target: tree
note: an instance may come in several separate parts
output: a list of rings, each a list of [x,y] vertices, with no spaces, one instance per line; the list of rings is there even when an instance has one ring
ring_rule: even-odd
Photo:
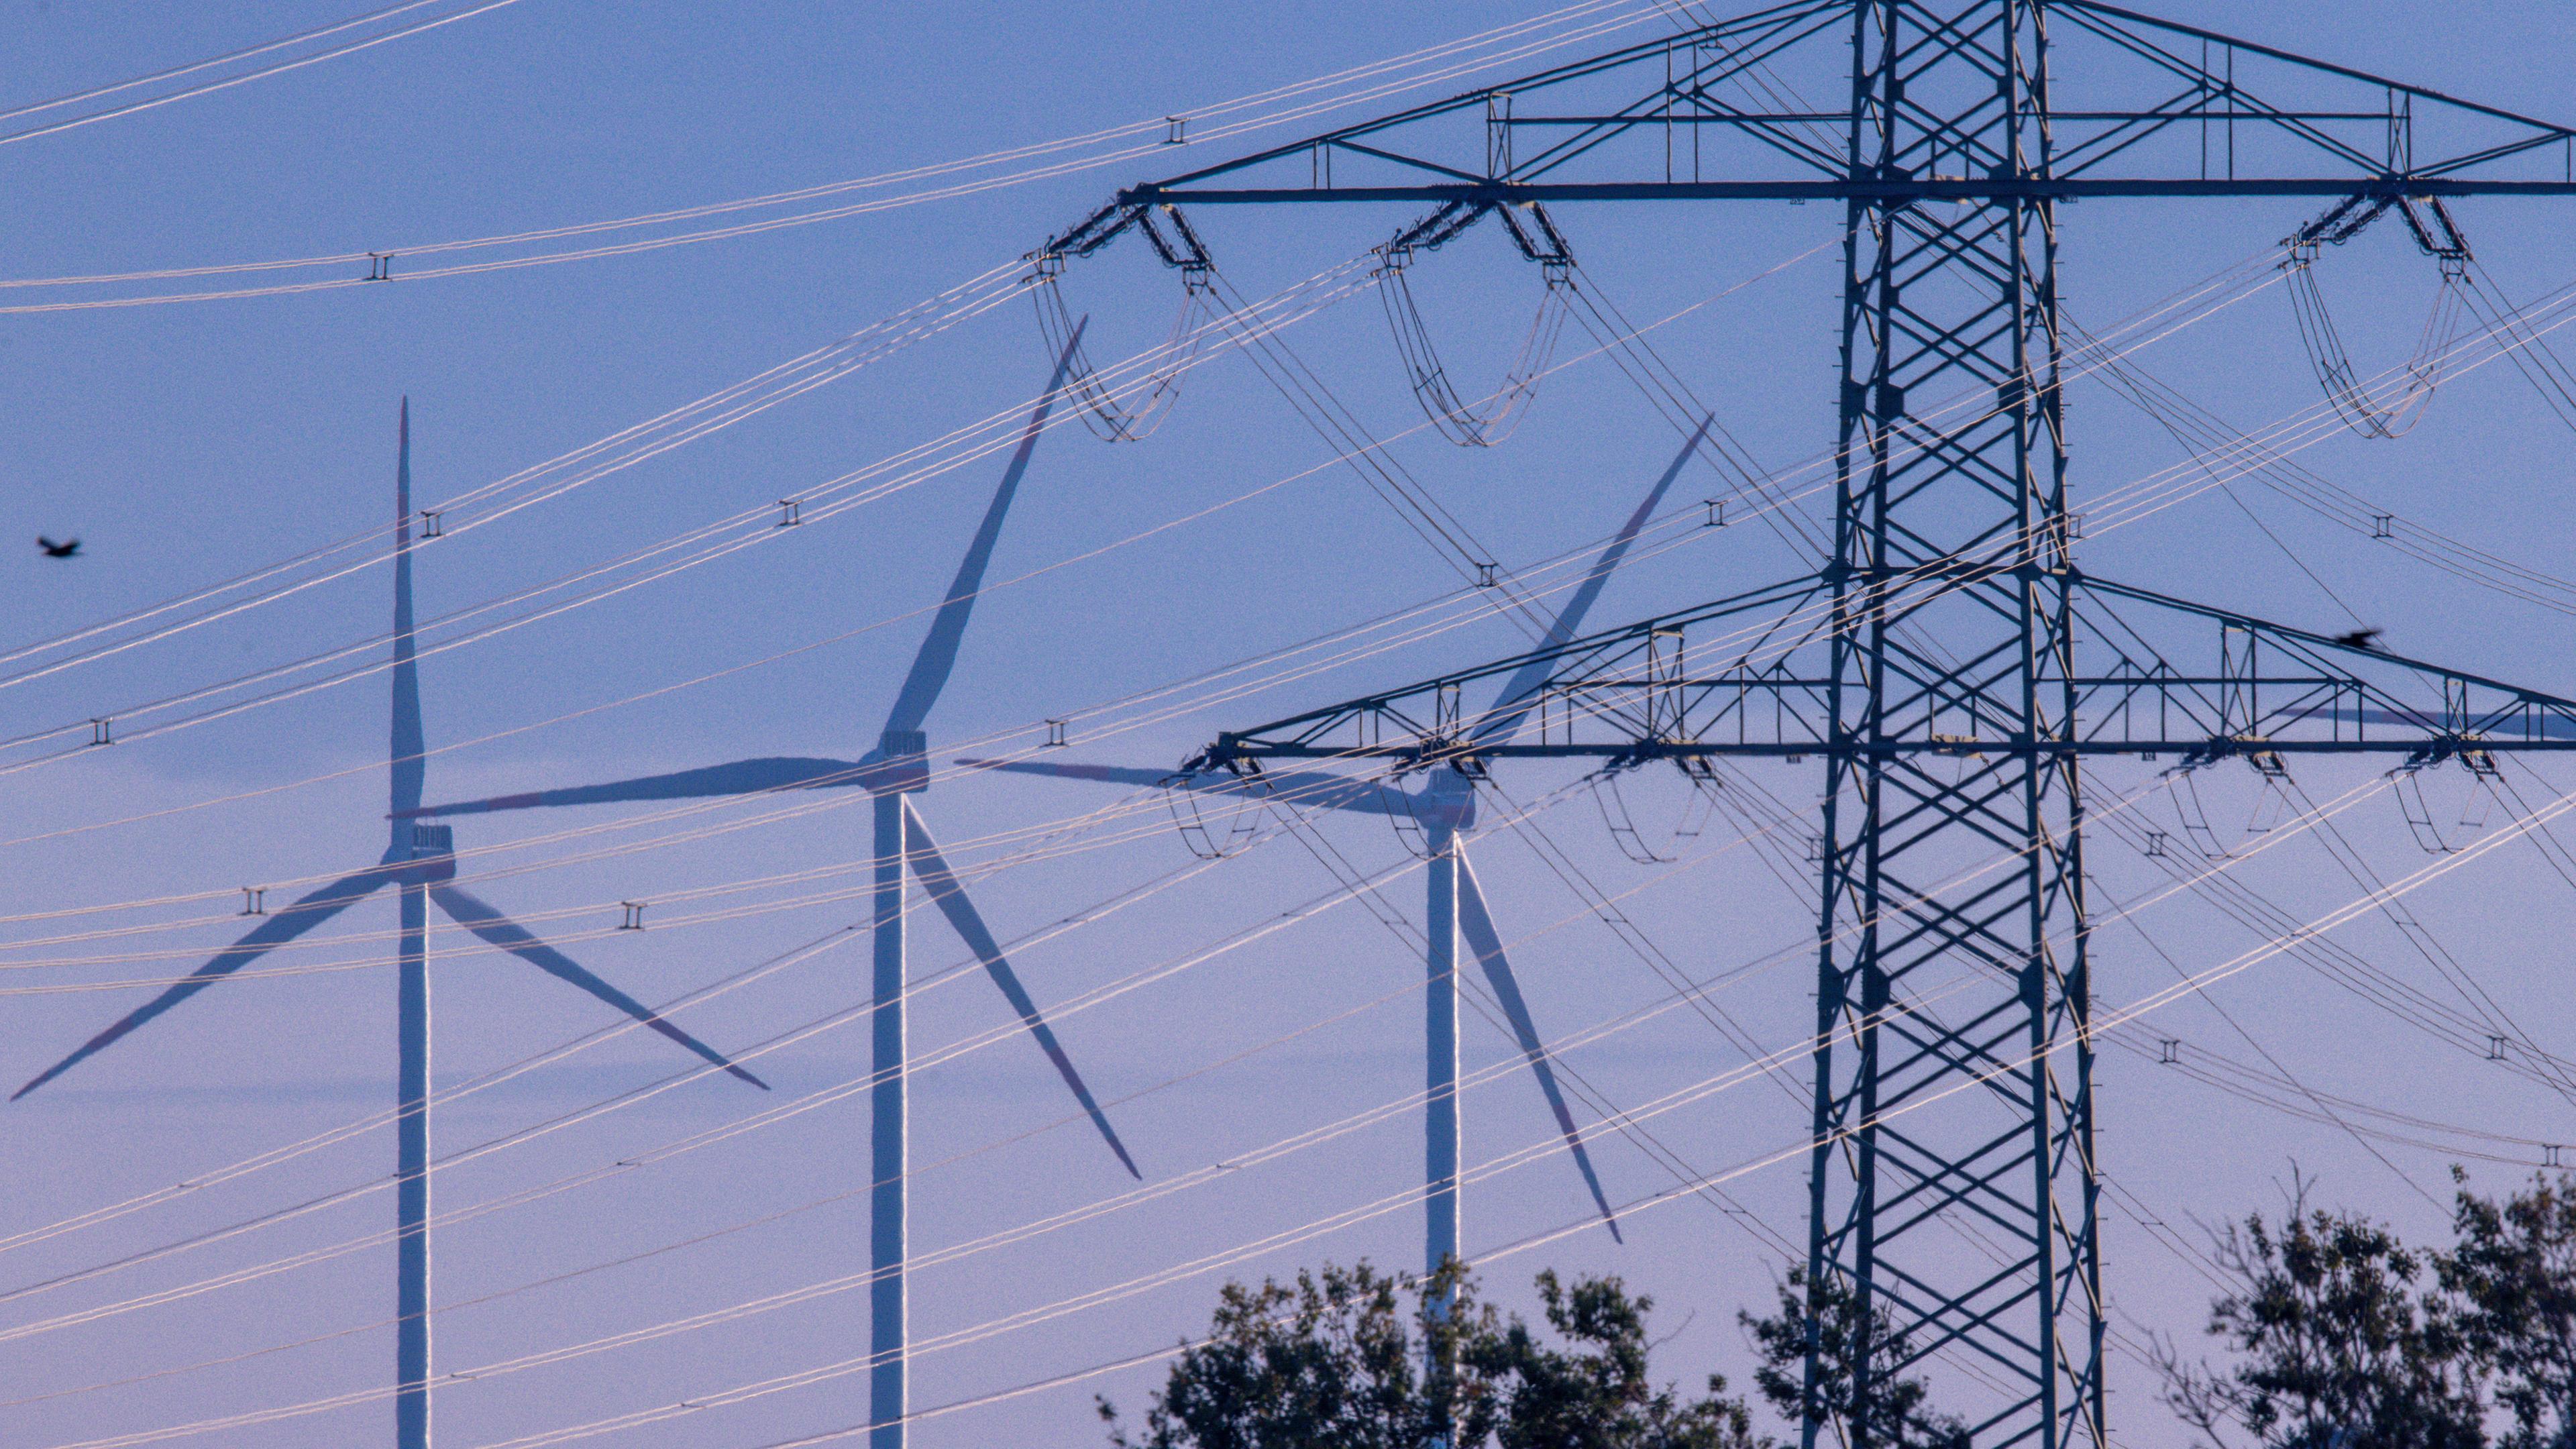
[[[2495,1400],[2512,1415],[2513,1428],[2500,1442],[2500,1449],[2576,1449],[2576,1185],[2563,1175],[2556,1183],[2537,1176],[2528,1189],[2500,1203],[2460,1189],[2455,1212],[2455,1245],[2436,1262],[2441,1283],[2461,1300],[2459,1328],[2469,1348],[2495,1375]]]
[[[1428,1280],[1398,1279],[1362,1265],[1299,1273],[1293,1288],[1267,1279],[1255,1290],[1233,1282],[1223,1288],[1208,1338],[1183,1353],[1147,1412],[1144,1438],[1131,1441],[1107,1399],[1098,1403],[1116,1449],[1418,1449],[1445,1437],[1463,1449],[1491,1436],[1494,1395],[1472,1368],[1461,1373],[1461,1340],[1496,1331],[1491,1310],[1474,1301],[1473,1285],[1453,1263]],[[1407,1315],[1400,1300],[1409,1293],[1415,1305]]]
[[[1501,1333],[1486,1333],[1464,1349],[1467,1358],[1504,1397],[1497,1432],[1502,1449],[1757,1449],[1745,1403],[1725,1396],[1725,1378],[1711,1374],[1706,1397],[1685,1403],[1670,1384],[1658,1390],[1650,1381],[1645,1321],[1653,1300],[1629,1295],[1618,1277],[1581,1279],[1568,1290],[1551,1270],[1536,1279],[1548,1324],[1572,1349],[1549,1348],[1517,1317]]]
[[[2406,1248],[2390,1230],[2359,1215],[2306,1211],[2301,1190],[2276,1226],[2255,1215],[2220,1236],[2216,1258],[2236,1286],[2213,1303],[2209,1329],[2241,1357],[2226,1373],[2181,1364],[2168,1347],[2161,1355],[2169,1404],[2214,1444],[2225,1445],[2224,1428],[2242,1424],[2265,1449],[2482,1449],[2485,1443],[2479,1369],[2452,1303],[2431,1280],[2432,1257]]]
[[[1967,1449],[1968,1429],[1959,1420],[1930,1411],[1928,1386],[1903,1372],[1914,1358],[1911,1343],[1880,1307],[1864,1305],[1853,1285],[1837,1274],[1811,1285],[1802,1270],[1792,1270],[1780,1288],[1777,1314],[1763,1319],[1746,1312],[1739,1316],[1764,1357],[1755,1384],[1774,1408],[1793,1424],[1812,1424],[1849,1449]],[[1811,1319],[1814,1324],[1818,1371],[1812,1401],[1806,1379]]]
[[[1652,1301],[1630,1296],[1617,1278],[1587,1278],[1566,1287],[1550,1272],[1538,1276],[1548,1324],[1566,1346],[1550,1346],[1517,1317],[1505,1320],[1475,1298],[1474,1284],[1454,1263],[1428,1280],[1399,1279],[1363,1265],[1299,1273],[1294,1285],[1226,1286],[1208,1337],[1182,1353],[1146,1414],[1142,1438],[1130,1439],[1111,1403],[1098,1405],[1116,1449],[1421,1449],[1434,1444],[1470,1449],[1759,1449],[1743,1402],[1724,1397],[1724,1379],[1712,1375],[1707,1397],[1691,1401],[1651,1383],[1645,1325]]]

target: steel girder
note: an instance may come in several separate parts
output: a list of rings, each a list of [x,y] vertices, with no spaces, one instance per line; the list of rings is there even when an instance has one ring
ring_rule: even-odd
[[[2064,737],[2020,738],[1980,712],[1975,696],[1923,684],[1894,697],[1892,714],[1912,725],[1870,738],[1834,738],[1828,709],[1834,592],[1822,575],[1748,592],[1224,734],[1184,768],[1254,772],[1269,762],[1344,760],[1402,774],[1450,762],[1480,773],[1502,759],[1598,759],[1613,769],[1714,758],[1881,754],[1953,759],[2006,752],[2083,757],[2131,755],[2189,765],[2252,755],[2365,754],[2421,765],[2468,754],[2576,750],[2576,701],[2351,641],[2074,572],[2032,570],[2034,587],[2065,591],[2071,608],[2075,729]],[[1503,742],[1462,739],[1450,701],[1538,664],[1545,682],[1527,702],[1534,731]],[[1900,612],[1983,571],[1935,566],[1870,579],[1866,595],[1886,594]]]

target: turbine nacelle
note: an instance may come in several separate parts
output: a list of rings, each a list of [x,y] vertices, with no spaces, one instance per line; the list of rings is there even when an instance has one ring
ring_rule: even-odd
[[[410,827],[410,844],[406,853],[398,846],[388,852],[386,865],[394,867],[393,878],[400,884],[420,886],[442,884],[452,881],[457,874],[455,837],[453,826],[415,822]]]
[[[918,793],[929,789],[926,733],[920,730],[887,729],[881,735],[877,749],[857,762],[863,768],[862,783],[869,792],[876,795]]]
[[[1473,828],[1478,812],[1477,778],[1482,774],[1469,760],[1460,759],[1432,766],[1422,787],[1407,797],[1416,821],[1436,842]]]

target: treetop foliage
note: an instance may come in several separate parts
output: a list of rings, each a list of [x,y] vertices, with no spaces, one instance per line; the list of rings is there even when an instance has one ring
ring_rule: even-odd
[[[1647,1324],[1654,1303],[1610,1276],[1563,1281],[1551,1270],[1536,1276],[1545,1330],[1482,1302],[1472,1279],[1456,1263],[1420,1280],[1386,1275],[1364,1264],[1301,1272],[1294,1282],[1225,1287],[1208,1336],[1182,1352],[1134,1438],[1106,1400],[1099,1405],[1115,1449],[1651,1449],[1780,1449],[1775,1440],[1756,1434],[1750,1407],[1714,1374],[1697,1394],[1653,1380]],[[1966,1443],[1956,1424],[1926,1412],[1924,1385],[1900,1371],[1909,1354],[1881,1313],[1865,1312],[1847,1289],[1814,1295],[1831,1322],[1825,1383],[1812,1412],[1837,1441],[1887,1449],[1951,1449]],[[1765,1357],[1756,1375],[1765,1397],[1794,1425],[1810,1412],[1802,1390],[1808,1292],[1794,1274],[1774,1319],[1743,1319]],[[1846,1432],[1855,1424],[1879,1434],[1856,1440]]]
[[[2160,1354],[2168,1403],[2212,1445],[2227,1449],[2240,1437],[2268,1449],[2576,1449],[2576,1198],[2569,1179],[2536,1177],[2524,1190],[2499,1200],[2471,1193],[2461,1177],[2448,1249],[2409,1248],[2391,1229],[2360,1214],[2310,1209],[2302,1184],[2277,1222],[2252,1216],[2221,1234],[2214,1257],[2233,1287],[2213,1303],[2208,1331],[2236,1355],[2225,1370],[2182,1362],[2168,1344]]]

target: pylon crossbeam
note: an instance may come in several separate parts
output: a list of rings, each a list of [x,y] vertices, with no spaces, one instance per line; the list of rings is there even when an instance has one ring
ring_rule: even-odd
[[[1905,1304],[1920,1327],[1907,1351],[1890,1365],[1890,1372],[1902,1373],[1956,1346],[1976,1351],[2028,1382],[2045,1386],[2031,1366],[2039,1359],[2038,1344],[2000,1324],[2003,1313],[2030,1305],[2038,1295],[2033,1286],[2021,1282],[2017,1291],[1979,1307],[1973,1301],[1984,1292],[1951,1296],[1892,1267],[1885,1270],[1892,1281],[1915,1290],[1912,1294],[1889,1293],[1892,1300]],[[1988,1291],[2005,1286],[2026,1275],[2030,1266],[2026,1262],[2002,1269],[1978,1288]]]
[[[2020,784],[2008,762],[1980,770],[1954,783],[1941,780],[1911,762],[1889,768],[1889,784],[1901,798],[1882,819],[1881,859],[1892,859],[1927,843],[1947,829],[1963,826],[1976,830],[1998,849],[2019,850],[2024,843],[2016,822],[1992,807]],[[1979,795],[1969,793],[1970,783],[1993,786]]]
[[[2000,874],[1975,894],[1953,904],[1923,895],[1907,895],[1891,917],[1899,929],[1882,938],[1878,954],[1891,978],[1908,975],[1919,966],[1964,953],[1971,961],[2006,981],[2014,972],[2012,943],[1995,927],[2021,904],[2009,872]],[[1902,880],[1883,878],[1883,885],[1896,895],[1911,891]],[[1990,906],[1983,916],[1971,916],[1968,907]]]
[[[1744,634],[1741,615],[1765,604],[1794,619],[1817,580],[1766,589],[1224,736],[1194,761],[1194,768],[1254,768],[1261,759],[1361,758],[1407,771],[1457,756],[1462,744],[1436,726],[1435,695],[1483,685],[1538,658],[1553,658],[1567,668],[1545,688],[1548,699],[1571,704],[1539,739],[1475,749],[1480,758],[1607,756],[1631,765],[1656,758],[1847,751],[1891,760],[1921,757],[2172,753],[2206,760],[2263,748],[2279,754],[2361,752],[2440,759],[2464,750],[2543,752],[2576,748],[2576,701],[2065,571],[2016,569],[2001,577],[2082,598],[2069,634],[2047,619],[2035,630],[2037,658],[2071,657],[2079,667],[2052,666],[2040,734],[2016,740],[2010,727],[2023,646],[1989,637],[1970,651],[1968,672],[1952,672],[1932,650],[1910,648],[1895,627],[1882,631],[1879,652],[1845,687],[1873,682],[1886,694],[1875,729],[1836,742],[1831,736],[1830,628],[1785,637],[1777,627],[1750,631],[1775,641],[1776,656],[1731,644],[1741,661],[1713,674],[1646,673],[1647,641],[1682,636],[1692,659],[1712,656],[1688,638],[1701,625]],[[2024,594],[2016,587],[1962,587],[1950,612],[2003,620]],[[1882,605],[1874,615],[1907,626],[1919,611],[1910,593],[1858,582]],[[2262,642],[2258,668],[2218,657],[2221,629]],[[1963,709],[1977,717],[1972,745],[1929,739],[1926,733]],[[1850,570],[1850,580],[1895,577],[1875,568]]]
[[[1966,897],[1947,902],[1927,891],[1908,898],[1892,919],[1909,928],[1881,941],[1881,957],[1899,960],[1911,954],[1918,940],[1929,937],[1932,943],[1925,955],[1932,958],[1986,939],[1995,939],[1988,928],[2002,915],[2001,908],[1981,920],[1970,917],[1969,908],[1991,901],[2010,899],[2015,886],[2007,879],[1996,879]],[[2007,975],[2013,968],[2008,958],[1986,952],[1982,964]],[[1908,890],[1903,882],[1889,881],[1893,893]]]
[[[1932,1299],[1919,1311],[1925,1329],[1897,1362],[1896,1371],[1900,1373],[1956,1346],[1975,1349],[2034,1385],[2045,1385],[2031,1366],[2040,1358],[2038,1342],[2008,1327],[2005,1315],[2030,1306],[2041,1296],[2030,1276],[2035,1258],[2003,1266],[1964,1293]],[[1921,1291],[1931,1292],[1929,1285],[1918,1285]]]
[[[1882,1165],[1897,1160],[1916,1181],[1916,1186],[1886,1195],[1879,1204],[1881,1239],[1900,1237],[1915,1226],[1941,1218],[1950,1208],[1965,1206],[2035,1251],[2042,1235],[2026,1214],[2015,1213],[2015,1195],[1998,1184],[2004,1174],[2028,1169],[2028,1147],[2013,1130],[1968,1150],[1945,1153],[1899,1132],[1881,1133]],[[2009,1149],[2014,1154],[1979,1171],[1971,1171],[1978,1163]],[[1920,1160],[1906,1163],[1899,1148],[1913,1151]],[[1898,1216],[1891,1209],[1912,1208],[1912,1216]]]
[[[1882,1028],[1893,1034],[1904,1049],[1898,1053],[1882,1049],[1877,1104],[1882,1114],[1909,1107],[1915,1096],[1964,1085],[1960,1078],[1974,1076],[2010,1101],[2010,1084],[2000,1080],[2015,1074],[2010,1047],[2016,1036],[2009,1028],[1979,1037],[1970,1035],[2020,1006],[2017,1000],[2005,999],[1952,1029],[1926,1011],[1907,1012],[1894,1017]]]

